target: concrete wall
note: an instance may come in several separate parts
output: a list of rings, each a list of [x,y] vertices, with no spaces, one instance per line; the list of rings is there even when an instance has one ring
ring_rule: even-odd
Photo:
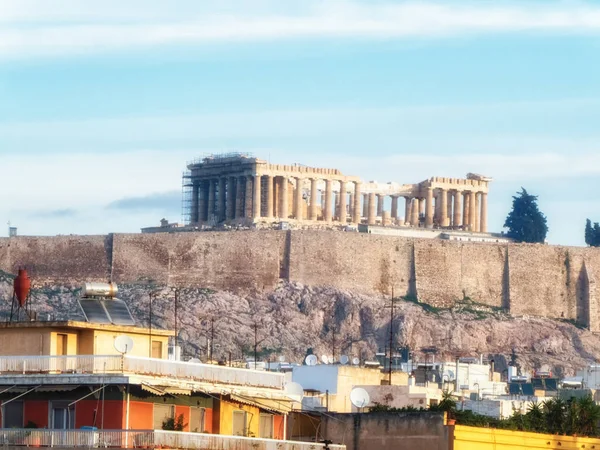
[[[451,428],[444,425],[444,418],[443,413],[432,413],[428,412],[414,413],[385,413],[351,414],[341,414],[331,413],[322,418],[323,435],[335,444],[345,444],[348,450],[447,450],[449,446]]]
[[[104,236],[72,236],[0,238],[0,270],[14,274],[19,266],[27,266],[35,282],[68,284],[112,279],[118,283],[135,283],[150,280],[162,284],[232,290],[271,290],[280,278],[309,285],[327,285],[359,292],[390,294],[392,286],[396,295],[414,294],[422,301],[439,306],[446,306],[466,297],[479,303],[508,308],[515,314],[528,314],[575,319],[600,332],[600,283],[595,282],[600,275],[600,249],[572,248],[542,245],[458,242],[428,239],[419,239],[346,232],[306,230],[282,231],[262,231],[140,234],[119,234]]]

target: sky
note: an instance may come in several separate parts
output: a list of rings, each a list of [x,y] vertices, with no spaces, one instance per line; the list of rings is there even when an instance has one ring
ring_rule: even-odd
[[[162,217],[181,222],[181,176],[188,161],[217,152],[247,152],[272,162],[336,168],[366,180],[416,183],[432,176],[463,177],[470,171],[493,177],[489,197],[489,229],[501,231],[514,194],[523,187],[539,197],[538,206],[548,219],[550,244],[583,245],[585,218],[600,222],[600,1],[512,1],[256,0],[211,2],[195,0],[0,0],[0,220],[17,227],[21,235],[90,234],[139,231],[140,227],[156,225]]]

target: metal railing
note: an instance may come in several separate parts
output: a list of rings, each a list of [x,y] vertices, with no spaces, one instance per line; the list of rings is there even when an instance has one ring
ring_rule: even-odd
[[[284,386],[284,374],[278,373],[236,368],[206,364],[131,356],[107,355],[72,355],[67,356],[0,356],[0,375],[15,374],[131,374],[173,378],[217,384],[250,386],[282,390]]]
[[[49,447],[124,448],[167,448],[211,450],[319,450],[328,448],[332,450],[345,450],[345,445],[330,445],[326,447],[321,443],[316,443],[219,435],[157,430],[63,430],[19,429],[0,429],[0,445],[9,446]]]

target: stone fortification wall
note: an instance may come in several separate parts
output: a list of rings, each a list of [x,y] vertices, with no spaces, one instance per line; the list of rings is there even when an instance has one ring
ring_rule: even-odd
[[[396,295],[412,295],[425,302],[439,306],[447,306],[466,298],[493,306],[509,308],[514,315],[528,314],[577,320],[600,332],[600,283],[595,283],[600,273],[600,250],[539,245],[474,243],[326,231],[245,231],[160,234],[119,234],[104,236],[18,237],[0,239],[0,269],[14,274],[19,266],[27,266],[36,282],[77,283],[112,279],[118,283],[135,283],[151,281],[177,286],[187,285],[230,290],[271,290],[280,278],[312,285],[326,285],[359,292],[389,294],[393,286]]]

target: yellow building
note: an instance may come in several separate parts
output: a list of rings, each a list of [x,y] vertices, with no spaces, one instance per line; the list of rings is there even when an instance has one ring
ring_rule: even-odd
[[[133,342],[133,347],[129,353],[132,356],[150,357],[162,359],[166,359],[168,355],[168,338],[175,335],[173,331],[142,328],[136,327],[73,321],[46,322],[40,321],[7,323],[0,328],[0,348],[3,356],[52,356],[75,355],[120,355],[113,345],[116,337],[122,335],[129,336]]]

